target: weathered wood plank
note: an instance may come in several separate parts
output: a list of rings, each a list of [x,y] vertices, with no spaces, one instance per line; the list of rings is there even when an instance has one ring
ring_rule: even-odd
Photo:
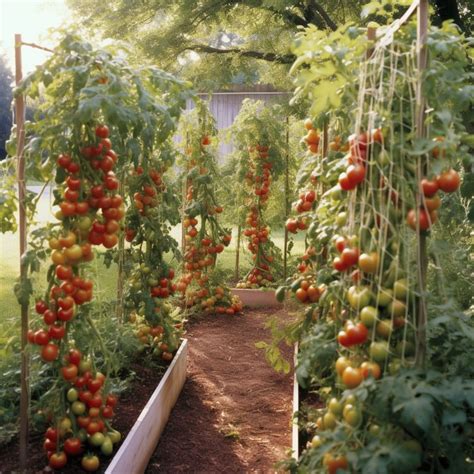
[[[170,414],[180,394],[186,378],[188,342],[184,339],[175,357],[126,438],[107,469],[105,474],[140,474],[144,472],[168,420]]]

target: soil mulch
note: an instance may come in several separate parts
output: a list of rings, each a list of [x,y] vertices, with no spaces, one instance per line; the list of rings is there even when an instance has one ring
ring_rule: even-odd
[[[264,326],[269,317],[276,317],[282,321],[288,318],[287,312],[263,309],[256,311],[247,311],[242,315],[232,316],[208,316],[188,326],[189,351],[188,378],[160,441],[147,469],[146,473],[273,473],[275,463],[284,458],[291,445],[292,391],[292,376],[277,374],[266,362],[263,351],[255,348],[255,342],[270,339],[269,331]],[[288,360],[292,360],[292,348],[284,346],[282,351]]]

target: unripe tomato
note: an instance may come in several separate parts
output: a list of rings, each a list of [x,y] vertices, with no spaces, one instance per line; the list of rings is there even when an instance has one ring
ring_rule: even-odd
[[[49,464],[51,468],[56,469],[62,469],[67,463],[67,457],[64,451],[61,451],[57,453],[53,453],[49,459]]]
[[[88,472],[94,472],[98,470],[100,463],[99,459],[97,456],[93,455],[88,455],[83,457],[81,461],[81,465],[84,470]]]
[[[337,359],[336,364],[336,370],[339,375],[342,376],[342,374],[346,368],[351,366],[351,361],[347,358],[343,356],[341,356]]]
[[[362,372],[360,368],[347,367],[344,371],[342,375],[342,380],[345,386],[350,389],[356,388],[362,382],[363,378]]]

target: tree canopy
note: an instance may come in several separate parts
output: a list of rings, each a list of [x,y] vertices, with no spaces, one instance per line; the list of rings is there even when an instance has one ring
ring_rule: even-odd
[[[131,2],[127,0],[108,0],[102,3],[91,0],[68,0],[68,4],[83,21],[84,26],[92,31],[100,31],[105,38],[128,41],[136,48],[139,55],[165,69],[199,82],[200,90],[211,90],[235,83],[269,83],[279,88],[292,88],[287,72],[295,58],[291,49],[293,38],[298,30],[311,24],[322,30],[333,30],[349,21],[359,19],[366,0],[344,0],[337,2],[330,0],[212,0],[146,0]],[[438,21],[452,19],[464,29],[470,26],[470,0],[435,0],[435,8]],[[394,7],[403,6],[409,1],[397,2],[385,0]]]

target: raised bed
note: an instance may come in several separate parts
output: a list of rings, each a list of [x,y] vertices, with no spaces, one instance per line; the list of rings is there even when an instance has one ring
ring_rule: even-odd
[[[184,384],[186,377],[188,342],[184,339],[172,362],[133,426],[106,470],[106,474],[122,473],[133,474],[139,474],[144,472],[154,451]]]
[[[242,302],[244,307],[256,308],[261,307],[282,307],[283,303],[278,302],[275,296],[275,292],[273,289],[267,290],[254,289],[236,288],[231,289],[232,294],[238,296]]]

